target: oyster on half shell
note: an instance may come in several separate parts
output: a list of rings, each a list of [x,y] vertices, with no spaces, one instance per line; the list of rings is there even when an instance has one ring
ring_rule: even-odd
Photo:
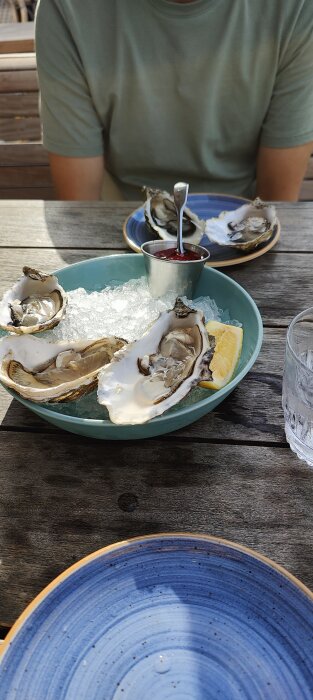
[[[206,220],[206,228],[205,232],[209,240],[224,246],[233,247],[245,251],[251,250],[267,240],[277,231],[278,223],[275,207],[267,204],[256,198],[252,204],[245,204],[233,211],[222,212],[218,217]]]
[[[9,332],[20,334],[36,333],[53,327],[58,324],[64,315],[67,301],[66,293],[60,285],[55,275],[45,274],[37,270],[24,266],[23,275],[4,295],[0,303],[0,328]]]
[[[7,336],[0,341],[0,381],[7,387],[15,391],[23,397],[35,402],[46,402],[55,403],[75,400],[93,390],[97,384],[98,373],[106,364],[110,362],[115,352],[125,345],[127,341],[114,337],[110,337],[94,340],[62,341],[54,343],[29,335],[23,336]]]
[[[177,299],[173,310],[162,312],[156,321],[140,339],[116,353],[111,363],[100,372],[98,379],[98,401],[107,407],[112,422],[119,424],[141,424],[164,412],[183,398],[204,377],[212,377],[209,367],[214,351],[215,339],[207,334],[202,313],[185,306],[181,300]]]
[[[144,212],[146,223],[152,232],[165,240],[173,240],[175,243],[177,239],[177,213],[173,197],[168,192],[157,189],[146,188],[143,189],[146,195],[146,201],[144,205]],[[200,219],[186,206],[183,215],[183,239],[187,242],[198,244],[199,243],[205,231],[205,221]]]

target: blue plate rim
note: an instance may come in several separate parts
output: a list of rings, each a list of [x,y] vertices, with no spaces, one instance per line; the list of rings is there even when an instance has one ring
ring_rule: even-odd
[[[263,255],[275,246],[280,237],[281,231],[281,227],[279,219],[277,219],[277,229],[275,233],[268,243],[260,248],[256,248],[253,252],[242,254],[234,258],[228,258],[224,260],[220,260],[215,262],[210,260],[205,263],[206,266],[216,268],[232,266],[253,260]],[[129,222],[137,212],[143,212],[144,203],[130,213],[126,218],[123,223],[122,231],[125,242],[133,251],[140,254],[142,249],[128,236],[127,227]],[[252,203],[253,200],[236,195],[231,195],[228,193],[218,193],[206,192],[204,193],[190,193],[189,197],[211,197],[215,199],[221,198],[226,199],[238,199],[242,204],[243,202]]]
[[[165,532],[135,537],[113,543],[92,552],[65,569],[37,594],[33,600],[27,605],[10,630],[0,648],[0,665],[5,659],[5,655],[22,627],[36,610],[40,604],[45,602],[46,598],[64,581],[69,578],[71,574],[83,568],[93,561],[106,555],[118,550],[123,551],[137,543],[143,543],[153,540],[160,540],[160,541],[173,539],[186,540],[192,539],[196,542],[202,541],[212,544],[220,545],[223,550],[231,549],[252,558],[258,562],[265,564],[269,569],[275,571],[295,587],[297,592],[305,596],[306,601],[313,604],[313,592],[296,577],[281,565],[270,558],[245,545],[221,537],[199,533],[191,533],[179,531]]]

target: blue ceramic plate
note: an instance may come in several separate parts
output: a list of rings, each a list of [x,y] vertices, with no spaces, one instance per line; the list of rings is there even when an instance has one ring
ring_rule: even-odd
[[[242,546],[212,537],[175,533],[134,539],[107,547],[86,557],[59,576],[32,602],[13,627],[6,641],[0,668],[1,700],[149,700],[183,700],[312,700],[313,684],[313,594],[286,571],[266,558]]]
[[[207,265],[213,267],[221,267],[233,265],[246,262],[262,255],[272,248],[278,240],[280,235],[280,225],[278,222],[278,227],[276,231],[270,239],[260,245],[253,251],[246,253],[236,250],[232,247],[222,246],[209,241],[208,237],[204,235],[199,243],[210,251],[210,259]],[[221,194],[195,194],[188,197],[187,204],[194,213],[201,219],[207,219],[212,217],[216,217],[223,211],[231,211],[250,201],[252,201],[239,197]],[[126,220],[123,227],[123,234],[126,241],[130,248],[136,252],[140,252],[140,248],[143,243],[153,239],[158,240],[157,236],[153,237],[151,231],[146,225],[144,215],[144,207],[142,206],[132,213]]]
[[[115,439],[119,440],[145,438],[171,432],[191,423],[216,407],[238,384],[253,365],[259,353],[262,341],[263,331],[260,314],[252,298],[242,287],[222,273],[206,267],[202,272],[196,289],[195,298],[201,296],[210,296],[221,310],[228,310],[230,319],[236,319],[241,322],[244,330],[242,353],[233,379],[222,389],[216,392],[198,388],[191,393],[186,402],[177,405],[162,415],[142,425],[115,425],[106,417],[102,419],[105,410],[97,403],[96,392],[75,402],[56,404],[36,404],[10,392],[16,399],[35,413],[56,426],[74,433],[102,439]],[[74,264],[56,272],[60,283],[67,292],[81,286],[90,291],[99,291],[107,285],[118,285],[145,275],[143,255],[123,254],[93,259]]]

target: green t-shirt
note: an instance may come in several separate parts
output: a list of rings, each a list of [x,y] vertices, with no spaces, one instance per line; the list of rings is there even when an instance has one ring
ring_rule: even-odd
[[[259,143],[271,147],[292,147],[313,140],[313,0],[196,0],[192,3],[180,4],[165,0],[40,0],[36,21],[36,46],[40,87],[44,145],[49,151],[65,156],[94,156],[104,154],[108,170],[116,179],[126,198],[137,198],[143,185],[163,187],[171,191],[176,180],[188,181],[192,192],[211,191],[250,196],[254,193],[256,155]]]

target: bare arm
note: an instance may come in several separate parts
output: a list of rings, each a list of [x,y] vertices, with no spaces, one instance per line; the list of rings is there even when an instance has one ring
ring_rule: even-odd
[[[302,145],[290,148],[278,148],[260,147],[257,160],[257,180],[256,193],[261,199],[269,201],[298,201],[302,181],[307,167],[308,160],[313,150],[313,142]]]
[[[58,200],[97,201],[103,198],[109,200],[122,199],[122,196],[117,186],[105,168],[105,162],[103,156],[91,157],[67,157],[49,153],[49,157],[52,177]]]
[[[50,166],[54,185],[58,199],[63,200],[99,200],[101,197],[101,192],[104,168],[104,162],[103,157],[79,158],[65,157],[49,153]]]

